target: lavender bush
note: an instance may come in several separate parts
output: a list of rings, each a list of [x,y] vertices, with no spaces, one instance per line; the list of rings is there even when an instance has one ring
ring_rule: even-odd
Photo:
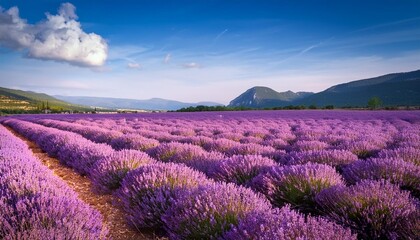
[[[256,211],[261,212],[270,211],[271,207],[267,201],[249,189],[237,186],[233,184],[219,183],[201,185],[195,190],[183,192],[162,217],[166,229],[171,239],[216,239],[222,236],[224,232],[229,231],[232,227],[236,225],[251,212]]]
[[[349,187],[339,186],[324,190],[315,199],[321,207],[328,218],[352,229],[357,232],[361,239],[414,239],[418,238],[420,230],[420,218],[419,203],[414,200],[407,191],[401,191],[399,187],[383,180],[379,181],[363,180],[356,185]]]
[[[330,187],[344,184],[341,176],[330,166],[322,164],[315,164],[309,163],[304,165],[282,166],[271,167],[267,172],[261,174],[254,178],[251,184],[252,188],[262,193],[271,201],[273,205],[280,207],[286,204],[291,204],[292,207],[299,209],[305,212],[314,212],[316,207],[315,196],[323,190]]]
[[[103,219],[99,212],[95,210],[77,198],[77,194],[73,191],[62,181],[58,178],[46,167],[41,164],[40,161],[33,156],[28,148],[21,140],[16,138],[2,126],[0,125],[0,233],[0,239],[40,239],[41,237],[47,239],[106,239],[108,229],[102,223]]]
[[[141,136],[138,134],[126,134],[122,136],[121,136],[110,141],[110,144],[113,148],[117,150],[126,149],[133,149],[142,151],[146,151],[150,149],[159,145],[159,141]]]
[[[127,215],[127,219],[129,224],[137,228],[162,228],[162,223],[161,216],[171,205],[171,201],[176,198],[178,192],[184,189],[196,188],[199,184],[208,184],[210,181],[204,174],[179,164],[169,163],[160,163],[143,166],[132,171],[127,174],[123,181],[120,189],[116,192],[116,196],[120,199],[120,203],[124,211]]]
[[[356,236],[352,234],[350,230],[344,228],[334,223],[328,221],[322,218],[306,217],[296,211],[292,210],[287,206],[280,209],[276,208],[271,211],[261,212],[253,212],[249,214],[234,227],[223,235],[223,239],[230,240],[242,239],[243,240],[252,240],[256,239],[263,240],[268,240],[311,239],[315,240],[322,239],[337,239],[344,240],[351,239],[356,240]]]
[[[343,175],[347,182],[351,184],[355,184],[365,179],[376,180],[380,180],[382,179],[387,180],[394,184],[398,185],[401,189],[408,190],[416,197],[420,197],[420,167],[410,162],[406,162],[401,159],[395,158],[372,158],[374,159],[362,160],[357,161],[344,169]]]
[[[152,149],[148,152],[151,156],[163,162],[174,162],[183,163],[187,162],[196,158],[203,158],[207,153],[205,150],[198,146],[193,145],[189,144],[184,144],[176,142],[172,142],[168,143],[164,143]]]
[[[404,160],[405,161],[410,162],[418,166],[420,166],[420,149],[419,149],[412,147],[405,147],[403,148],[398,148],[390,150],[390,149],[383,150],[378,153],[378,157],[381,158],[400,158]]]
[[[218,162],[214,164],[210,171],[209,175],[212,179],[220,181],[231,182],[235,183],[239,185],[245,185],[256,176],[261,172],[276,164],[273,160],[259,155],[236,155],[226,159]]]
[[[122,181],[128,172],[141,166],[154,163],[155,161],[146,154],[142,152],[135,150],[122,150],[114,153],[96,162],[92,168],[89,175],[95,188],[98,192],[105,193],[109,193],[117,189],[121,186]]]
[[[292,165],[309,163],[310,162],[315,163],[326,164],[340,169],[344,166],[354,162],[359,159],[356,155],[349,151],[343,150],[308,150],[310,151],[296,152],[291,152],[286,155],[285,154],[284,163]]]

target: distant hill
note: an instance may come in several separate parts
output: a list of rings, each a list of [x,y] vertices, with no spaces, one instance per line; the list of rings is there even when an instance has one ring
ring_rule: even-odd
[[[56,98],[75,104],[82,104],[87,105],[92,107],[96,107],[116,109],[131,109],[154,110],[175,110],[186,107],[202,105],[211,106],[218,106],[223,104],[211,102],[188,103],[177,101],[158,98],[154,98],[146,100],[127,99],[119,98],[88,97],[82,96],[61,96],[57,95]]]
[[[351,106],[366,106],[368,101],[373,97],[379,97],[382,101],[384,106],[420,106],[420,70],[410,72],[389,74],[369,79],[359,80],[333,86],[323,91],[294,102],[298,105],[313,105],[320,106],[333,105],[338,107]]]
[[[298,92],[296,93],[291,91],[281,92],[277,92],[270,88],[266,87],[257,86],[249,89],[236,98],[230,102],[229,106],[232,107],[239,107],[239,106],[243,107],[258,108],[273,107],[291,105],[294,101],[313,95],[313,93],[309,92]]]
[[[51,110],[56,111],[67,111],[71,110],[76,111],[84,111],[93,110],[88,107],[72,104],[55,98],[46,94],[42,93],[38,93],[30,91],[26,91],[4,88],[0,87],[0,111],[39,111],[47,107]]]
[[[344,107],[348,106],[357,107],[366,107],[368,102],[373,97],[377,97],[381,99],[383,106],[420,106],[420,70],[411,72],[397,73],[389,74],[373,78],[359,80],[333,86],[321,92],[317,93],[299,92],[295,93],[290,91],[284,92],[278,92],[266,87],[254,87],[248,90],[230,102],[229,106],[236,107],[268,108],[275,107],[283,107],[289,105],[302,105],[307,106],[314,105],[318,107],[324,107],[328,105],[332,105],[336,107]]]

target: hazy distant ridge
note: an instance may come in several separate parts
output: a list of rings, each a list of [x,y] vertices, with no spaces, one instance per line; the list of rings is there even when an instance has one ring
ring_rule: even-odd
[[[75,104],[81,104],[96,107],[115,109],[132,109],[155,110],[175,110],[186,107],[193,106],[202,105],[213,106],[222,105],[222,104],[211,102],[187,103],[178,101],[156,98],[145,100],[128,99],[118,98],[91,97],[81,96],[66,96],[56,95],[55,97],[64,101],[69,102]]]

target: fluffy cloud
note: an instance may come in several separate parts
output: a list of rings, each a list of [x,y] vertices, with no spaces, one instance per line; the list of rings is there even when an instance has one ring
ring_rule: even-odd
[[[65,3],[60,6],[57,15],[46,14],[47,19],[34,25],[30,24],[24,19],[20,18],[18,7],[13,7],[6,11],[0,7],[0,45],[17,50],[24,50],[28,57],[40,59],[67,62],[73,65],[92,67],[102,66],[106,62],[108,51],[108,46],[104,39],[100,36],[94,33],[85,33],[81,28],[80,22],[76,21],[78,17],[75,12],[75,7],[69,3]]]

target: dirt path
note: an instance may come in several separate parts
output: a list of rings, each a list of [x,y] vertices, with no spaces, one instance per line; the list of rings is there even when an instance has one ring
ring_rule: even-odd
[[[139,232],[129,228],[125,222],[124,215],[120,209],[112,205],[114,199],[112,195],[103,195],[97,194],[91,191],[91,181],[86,177],[81,176],[72,170],[72,169],[61,164],[57,159],[49,157],[47,153],[43,152],[35,143],[28,140],[9,127],[4,126],[10,131],[26,143],[32,151],[36,157],[56,175],[66,182],[78,195],[80,199],[99,211],[104,218],[105,224],[109,227],[110,237],[116,240],[130,240],[157,239],[159,238],[152,233],[139,233]]]

